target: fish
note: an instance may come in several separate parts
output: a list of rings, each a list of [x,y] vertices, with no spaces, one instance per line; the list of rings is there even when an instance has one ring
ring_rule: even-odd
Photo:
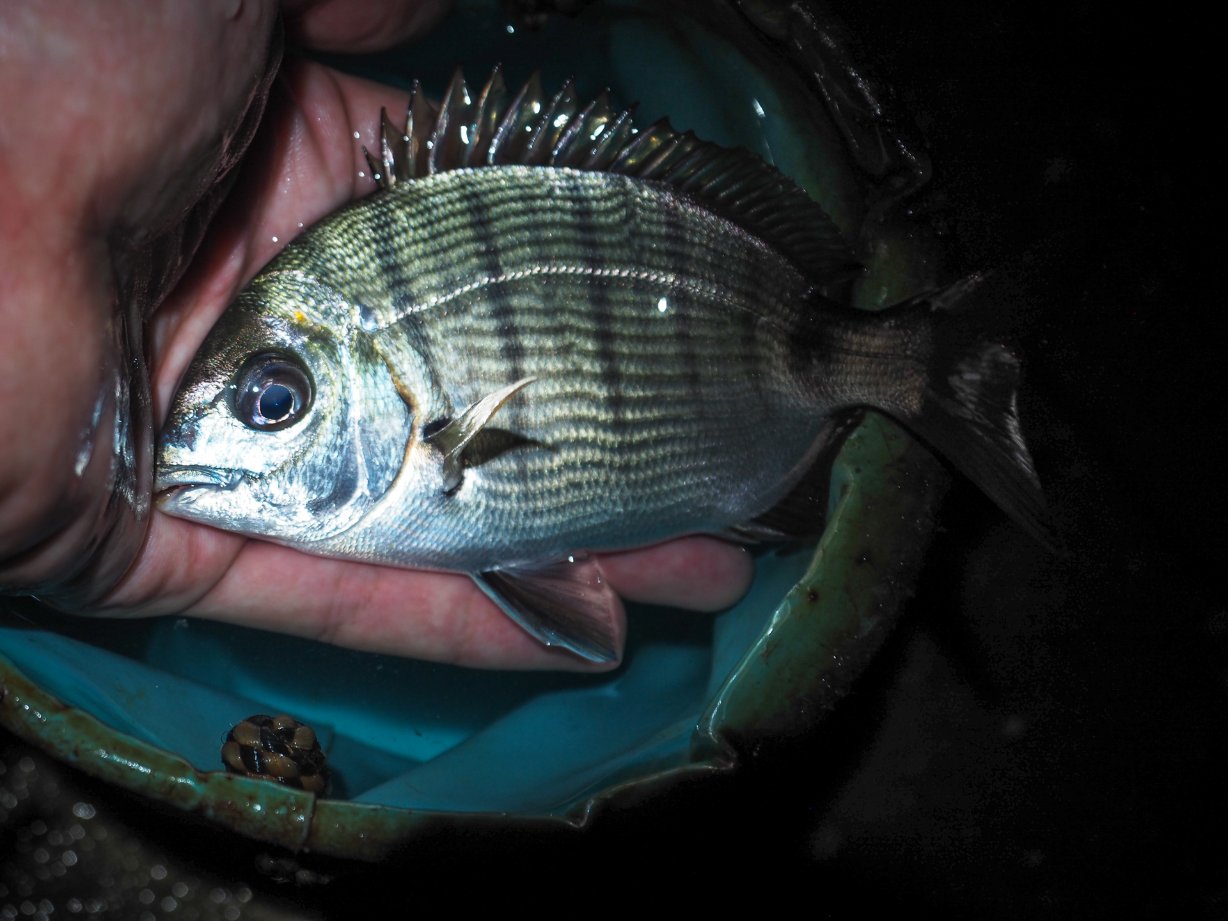
[[[748,544],[805,541],[821,531],[832,455],[866,408],[886,412],[949,459],[1030,531],[1045,532],[1044,500],[1016,409],[1021,359],[984,325],[976,275],[879,312],[855,311],[835,296],[857,267],[852,249],[822,207],[786,176],[751,152],[707,142],[662,120],[642,129],[604,93],[585,105],[570,82],[548,97],[536,75],[512,95],[497,68],[480,92],[472,93],[458,71],[436,112],[415,85],[402,129],[381,112],[378,151],[365,153],[379,189],[318,222],[286,246],[229,304],[186,371],[160,438],[155,489],[163,512],[329,557],[467,574],[504,612],[536,639],[594,662],[616,662],[618,604],[593,554],[650,545],[685,534],[709,534]]]

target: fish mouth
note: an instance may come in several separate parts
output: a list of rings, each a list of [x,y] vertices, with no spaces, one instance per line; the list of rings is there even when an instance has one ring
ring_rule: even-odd
[[[154,490],[160,502],[188,490],[211,489],[227,491],[235,489],[245,477],[240,471],[231,470],[221,471],[213,468],[191,465],[172,465],[159,468],[155,479]]]

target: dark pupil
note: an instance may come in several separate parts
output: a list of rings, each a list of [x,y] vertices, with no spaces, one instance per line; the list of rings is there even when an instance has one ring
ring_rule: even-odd
[[[260,353],[249,356],[234,378],[234,398],[232,407],[239,420],[249,427],[262,430],[278,430],[294,425],[305,415],[312,400],[312,383],[305,370],[296,359],[276,353]]]
[[[287,386],[277,383],[271,383],[259,397],[258,406],[260,414],[267,420],[271,422],[280,421],[290,414],[294,406],[294,394]]]

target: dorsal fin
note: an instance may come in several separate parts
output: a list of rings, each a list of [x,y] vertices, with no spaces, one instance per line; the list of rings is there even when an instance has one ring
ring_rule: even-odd
[[[382,111],[379,159],[363,149],[375,180],[385,190],[399,182],[454,169],[514,164],[549,166],[616,173],[669,184],[773,246],[816,282],[825,282],[856,264],[851,251],[828,214],[793,181],[749,151],[722,147],[673,128],[665,118],[641,130],[634,127],[631,110],[613,110],[605,92],[586,104],[578,97],[571,79],[553,96],[547,97],[536,72],[513,98],[508,91],[497,66],[480,94],[471,94],[460,71],[456,72],[436,113],[432,113],[416,83],[412,92],[404,131],[395,129]]]

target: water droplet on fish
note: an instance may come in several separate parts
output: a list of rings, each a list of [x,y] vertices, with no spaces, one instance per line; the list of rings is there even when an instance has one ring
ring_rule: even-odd
[[[273,243],[277,243],[280,241],[279,240],[278,236],[274,235],[270,238]]]
[[[669,303],[666,297],[661,297],[657,303],[657,310],[663,314],[667,312],[669,308]]]
[[[353,130],[353,138],[358,141],[361,137],[361,135],[359,131],[355,130],[354,132]]]

